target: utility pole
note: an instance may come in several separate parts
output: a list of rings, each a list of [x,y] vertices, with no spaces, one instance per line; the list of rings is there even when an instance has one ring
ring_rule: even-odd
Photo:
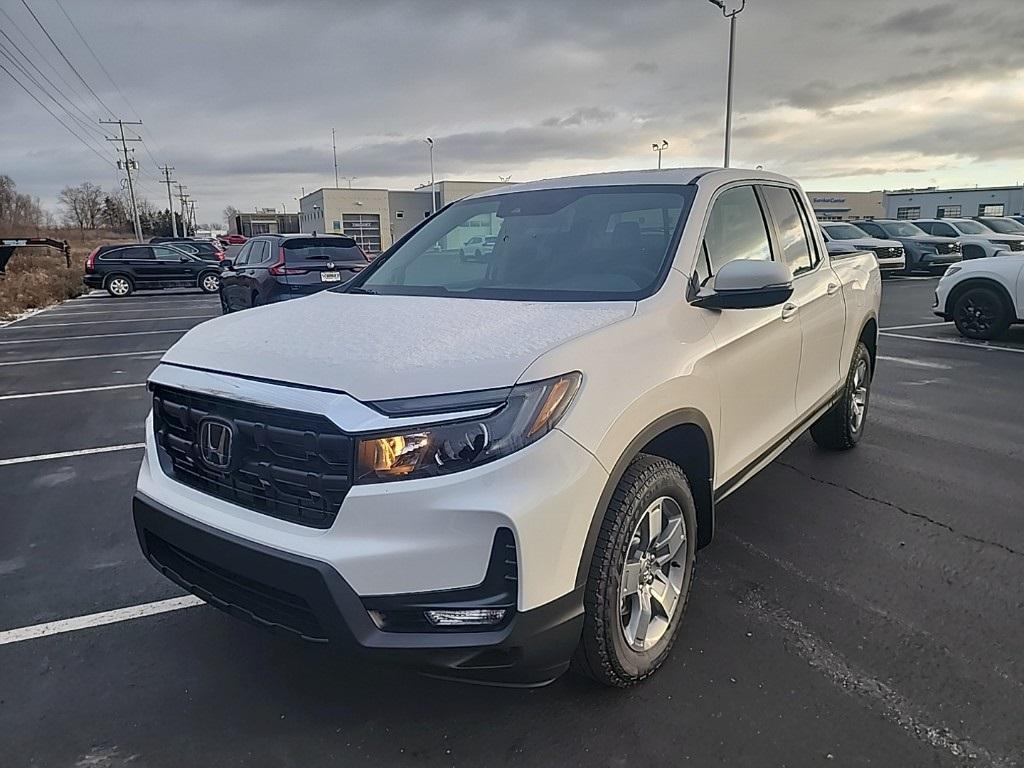
[[[169,207],[168,209],[171,220],[173,237],[178,238],[178,233],[177,224],[172,197],[171,186],[174,182],[170,177],[170,172],[174,170],[174,167],[167,166],[159,167],[159,169],[164,172],[165,180],[164,182],[167,187]]]
[[[337,160],[336,143],[336,133],[334,128],[332,128],[332,145],[334,161],[335,188],[339,188],[338,164]]]
[[[141,142],[141,137],[126,138],[124,129],[124,125],[142,125],[142,121],[100,120],[100,124],[109,125],[118,125],[120,130],[120,138],[114,137],[106,137],[107,140],[115,142],[120,141],[124,158],[124,169],[126,173],[134,226],[137,242],[142,243],[142,231],[131,173],[133,166],[137,167],[137,163],[129,158],[129,153],[127,142]]]
[[[180,206],[180,214],[182,222],[183,236],[188,236],[188,230],[186,222],[186,202],[187,196],[184,192],[188,189],[180,183],[177,183],[179,204]]]

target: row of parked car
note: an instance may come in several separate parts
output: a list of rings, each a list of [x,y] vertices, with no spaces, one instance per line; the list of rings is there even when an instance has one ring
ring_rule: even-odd
[[[834,255],[860,250],[874,251],[883,271],[943,273],[949,265],[965,259],[976,259],[1024,250],[1024,217],[977,217],[959,218],[903,220],[874,219],[845,222],[824,222],[821,226],[827,249]]]

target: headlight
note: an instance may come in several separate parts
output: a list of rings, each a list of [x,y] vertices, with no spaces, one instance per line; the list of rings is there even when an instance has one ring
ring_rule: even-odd
[[[951,248],[952,251],[958,252],[962,251],[962,243],[958,241],[952,243]]]
[[[437,476],[467,469],[501,458],[525,447],[551,431],[563,416],[578,391],[582,378],[580,372],[573,372],[552,379],[518,385],[512,389],[505,404],[496,412],[483,418],[425,427],[400,433],[359,438],[355,483],[369,483]]]
[[[953,275],[962,270],[962,266],[957,265],[953,265],[948,267],[942,277],[949,277]]]

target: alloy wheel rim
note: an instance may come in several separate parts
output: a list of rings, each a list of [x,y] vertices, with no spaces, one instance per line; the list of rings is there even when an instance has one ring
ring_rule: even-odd
[[[858,433],[862,427],[867,406],[868,394],[868,374],[867,361],[860,359],[854,371],[853,384],[850,399],[850,424],[853,432]]]
[[[204,280],[204,286],[207,290],[212,292],[219,288],[219,280],[214,276],[207,276]]]
[[[986,333],[992,326],[995,319],[995,311],[988,301],[969,298],[960,307],[960,317],[961,323],[967,330],[977,333]]]
[[[654,647],[666,634],[681,601],[685,572],[686,530],[682,510],[675,500],[666,495],[653,501],[642,514],[632,534],[620,576],[620,627],[627,643],[634,651],[647,651]]]
[[[117,295],[124,295],[128,290],[128,284],[126,280],[122,278],[116,278],[110,282],[110,289]]]

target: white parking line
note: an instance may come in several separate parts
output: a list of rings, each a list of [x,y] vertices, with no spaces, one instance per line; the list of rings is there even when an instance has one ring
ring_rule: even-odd
[[[36,328],[62,327],[80,325],[104,324],[109,323],[127,323],[154,322],[168,320],[203,318],[210,319],[216,315],[211,314],[197,314],[193,315],[187,315],[164,317],[130,318],[126,319],[106,320],[85,320],[81,322],[51,323],[42,323],[38,324],[21,326],[12,330],[24,330]]]
[[[55,337],[38,338],[34,339],[0,340],[0,345],[5,344],[20,344],[44,342],[59,341],[66,341],[83,339],[106,338],[177,333],[184,334],[192,328],[185,328],[183,329],[171,329],[155,331],[123,332],[124,333],[101,334]]]
[[[1024,349],[1006,347],[989,345],[983,342],[970,342],[947,339],[940,339],[886,332],[880,332],[879,335],[898,338],[942,344],[951,345],[962,346],[976,349],[1024,354]]]
[[[194,309],[199,307],[178,305],[163,309],[153,310],[149,308],[125,309],[95,310],[87,310],[83,311],[59,309],[43,310],[30,317],[45,313],[49,317],[57,316],[64,317],[72,317],[117,314],[127,314],[150,313],[154,311],[175,311],[179,309],[186,310]],[[12,322],[21,322],[25,319],[30,318],[25,318]]]
[[[161,354],[167,351],[166,347],[165,349],[131,352],[110,353],[90,355],[83,355],[49,358],[41,358],[26,360],[0,362],[0,366],[11,366],[31,364],[86,360],[103,358],[143,356]]]
[[[174,598],[66,619],[15,629],[0,631],[0,645],[8,644],[110,624],[193,607],[205,604],[202,600],[192,595]]]
[[[4,395],[0,395],[0,401],[36,398],[40,397],[55,396],[124,389],[142,387],[146,386],[145,382],[139,383],[111,385],[83,388],[52,391],[47,391],[31,393],[21,393]]]
[[[940,326],[948,324],[946,321],[936,321],[932,322],[906,325],[882,328],[879,330],[883,332],[887,331],[906,330],[919,328]]]
[[[944,364],[892,356],[878,355],[876,359],[883,361],[906,365],[912,367],[916,367],[941,370],[948,370],[952,367]]]
[[[145,448],[145,443],[135,443],[76,450],[31,456],[0,459],[0,466],[4,466],[74,457],[79,456]]]

